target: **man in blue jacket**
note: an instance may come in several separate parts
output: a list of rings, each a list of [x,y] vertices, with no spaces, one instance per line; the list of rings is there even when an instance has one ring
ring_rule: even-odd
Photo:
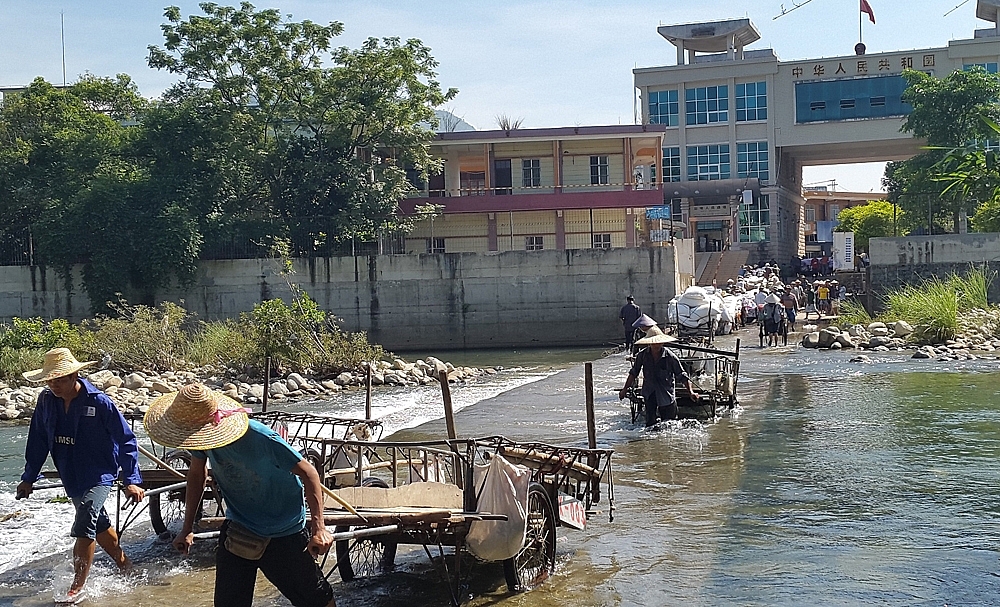
[[[117,535],[104,508],[104,504],[115,482],[121,477],[128,498],[138,502],[144,498],[138,462],[138,448],[136,438],[128,424],[109,397],[85,379],[79,378],[78,371],[94,362],[79,362],[67,348],[56,348],[46,352],[43,367],[23,374],[28,381],[45,382],[47,387],[39,396],[29,429],[25,454],[26,463],[16,495],[19,500],[30,495],[47,456],[51,455],[67,495],[77,509],[70,535],[77,539],[73,550],[74,576],[66,602],[77,602],[82,599],[84,586],[95,555],[95,542],[100,545],[124,572],[130,563],[119,543]]]

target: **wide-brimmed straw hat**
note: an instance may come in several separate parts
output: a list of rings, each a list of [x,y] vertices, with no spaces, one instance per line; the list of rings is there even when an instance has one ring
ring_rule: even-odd
[[[72,374],[83,368],[93,365],[96,361],[79,362],[68,348],[54,348],[45,353],[42,368],[22,373],[25,379],[35,382],[42,382]]]
[[[675,337],[665,334],[657,327],[653,327],[647,332],[647,336],[636,341],[636,345],[646,345],[667,343],[677,341]]]
[[[770,295],[765,299],[765,303],[769,303],[774,304],[780,303],[780,299],[777,295],[773,294],[771,295]]]
[[[242,437],[248,429],[250,411],[232,399],[201,384],[191,384],[183,387],[179,392],[162,395],[151,403],[143,421],[146,432],[156,443],[173,448],[207,450],[225,446]]]

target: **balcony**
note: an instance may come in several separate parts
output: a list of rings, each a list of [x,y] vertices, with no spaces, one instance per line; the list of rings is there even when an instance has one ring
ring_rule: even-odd
[[[461,196],[420,196],[408,198],[400,202],[401,211],[405,214],[414,214],[416,206],[431,204],[442,205],[445,213],[511,212],[518,211],[645,207],[663,206],[663,190],[657,185],[641,189],[632,189],[631,183],[575,186],[541,187],[539,192],[521,189],[512,192],[511,188],[496,188],[492,191],[478,190],[463,192]],[[441,190],[438,194],[448,194]]]

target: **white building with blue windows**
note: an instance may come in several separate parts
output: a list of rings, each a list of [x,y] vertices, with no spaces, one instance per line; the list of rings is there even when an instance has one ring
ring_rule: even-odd
[[[940,77],[976,65],[995,73],[1000,59],[1000,0],[978,0],[977,17],[992,23],[992,27],[976,31],[972,39],[950,41],[947,47],[782,62],[771,49],[747,50],[761,35],[749,19],[660,26],[657,31],[676,47],[676,64],[634,69],[634,81],[643,101],[643,123],[665,125],[662,171],[665,203],[672,206],[674,219],[684,224],[684,236],[695,238],[697,251],[750,250],[750,262],[773,259],[786,264],[791,256],[804,254],[802,166],[897,160],[917,154],[923,142],[899,130],[911,108],[900,98],[906,85],[901,73],[909,67]]]

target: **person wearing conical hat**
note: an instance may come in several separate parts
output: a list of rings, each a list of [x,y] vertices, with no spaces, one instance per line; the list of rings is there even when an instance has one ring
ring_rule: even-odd
[[[636,345],[647,346],[637,354],[624,386],[619,392],[620,401],[624,399],[629,389],[636,381],[641,370],[643,381],[641,391],[644,401],[646,427],[654,425],[658,417],[664,420],[674,419],[678,416],[675,392],[675,381],[685,381],[693,400],[698,397],[690,378],[683,369],[679,360],[673,353],[664,348],[663,344],[677,340],[671,336],[664,334],[659,328],[654,326],[647,332],[647,336],[637,341]]]
[[[121,479],[127,498],[137,503],[145,497],[138,462],[138,446],[134,433],[111,399],[87,380],[79,377],[79,371],[95,363],[78,361],[68,348],[54,348],[45,353],[43,368],[23,373],[26,380],[45,383],[46,387],[39,395],[29,428],[25,452],[25,469],[16,491],[17,500],[28,497],[46,459],[50,453],[63,485],[76,510],[71,536],[76,538],[73,550],[74,577],[66,598],[69,603],[82,600],[85,585],[95,552],[95,542],[100,545],[124,572],[131,564],[121,547],[104,505],[115,482]]]
[[[143,421],[147,433],[153,441],[168,447],[189,450],[191,463],[187,473],[187,498],[183,526],[173,541],[173,546],[186,555],[194,542],[193,529],[207,477],[207,462],[211,463],[212,477],[226,504],[226,520],[221,529],[216,555],[216,575],[214,603],[217,607],[249,607],[252,603],[257,570],[261,571],[293,605],[335,607],[333,591],[314,559],[328,552],[333,543],[333,536],[325,529],[321,480],[316,469],[274,431],[247,416],[250,411],[228,397],[201,384],[189,384],[176,393],[162,395],[151,403]],[[306,524],[307,505],[309,517],[308,530]]]

